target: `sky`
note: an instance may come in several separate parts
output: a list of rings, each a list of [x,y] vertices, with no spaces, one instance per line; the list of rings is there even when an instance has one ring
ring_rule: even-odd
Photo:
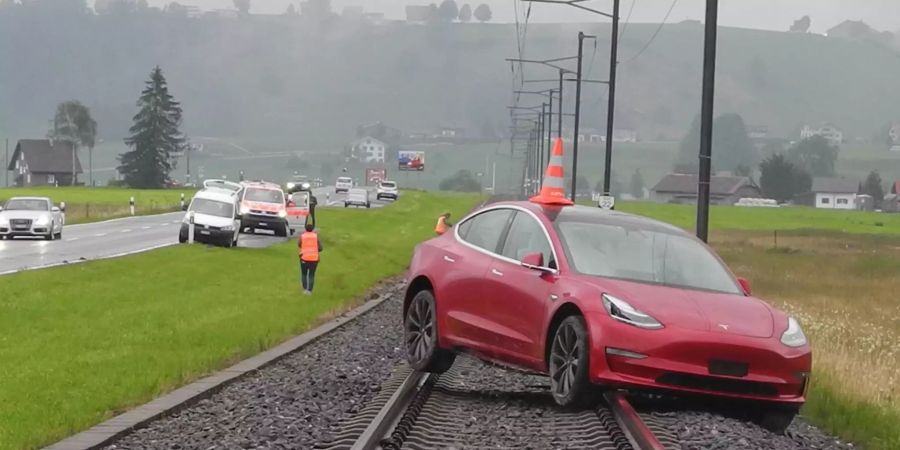
[[[812,18],[811,32],[823,33],[831,27],[847,19],[862,20],[876,29],[892,31],[900,30],[900,0],[773,0],[719,0],[719,25],[772,30],[787,30],[793,21],[807,14]],[[660,22],[674,1],[675,5],[668,22],[677,22],[687,19],[702,19],[706,0],[622,0],[621,9],[623,20],[635,2],[631,17],[632,22]],[[332,0],[333,9],[338,13],[346,6],[363,6],[367,12],[383,12],[388,18],[403,19],[406,4],[419,4],[440,3],[440,0]],[[559,5],[533,4],[531,20],[538,22],[564,22],[602,20],[602,18],[567,6]],[[518,7],[521,16],[528,5],[518,0],[471,0],[473,7],[479,3],[487,3],[492,7],[495,22],[514,22],[514,8]],[[251,12],[264,13],[281,13],[292,3],[299,7],[300,0],[252,0]],[[232,0],[178,0],[183,4],[195,5],[203,9],[232,9]],[[584,4],[599,10],[612,10],[612,0],[590,0]],[[171,0],[148,0],[152,5],[163,6]],[[455,0],[461,5],[470,0]]]

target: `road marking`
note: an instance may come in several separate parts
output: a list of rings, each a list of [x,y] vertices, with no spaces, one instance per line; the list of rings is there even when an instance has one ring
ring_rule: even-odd
[[[81,238],[74,237],[76,238],[67,238],[66,241],[72,242],[77,241]]]
[[[131,229],[123,229],[125,230],[121,230],[120,233],[128,233],[132,231]]]
[[[152,229],[151,228],[151,226],[145,226],[141,228],[144,230]]]
[[[95,237],[103,237],[107,235],[107,233],[99,233],[101,234],[96,234]]]

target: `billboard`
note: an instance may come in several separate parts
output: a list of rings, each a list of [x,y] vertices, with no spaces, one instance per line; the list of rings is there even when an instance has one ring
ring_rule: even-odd
[[[379,181],[387,179],[386,173],[386,169],[382,168],[366,168],[366,179],[367,185],[376,185]]]
[[[399,170],[404,171],[423,171],[425,168],[425,154],[421,151],[410,151],[400,150],[398,156]]]

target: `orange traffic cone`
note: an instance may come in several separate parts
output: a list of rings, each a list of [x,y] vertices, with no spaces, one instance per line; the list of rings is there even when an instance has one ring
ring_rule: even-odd
[[[530,198],[530,202],[547,205],[556,205],[565,206],[574,204],[571,200],[566,197],[564,185],[563,152],[563,142],[561,138],[557,138],[554,144],[548,166],[546,170],[539,195]]]

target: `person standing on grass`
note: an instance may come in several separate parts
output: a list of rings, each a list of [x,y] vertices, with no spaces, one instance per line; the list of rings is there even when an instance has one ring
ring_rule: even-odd
[[[452,223],[449,222],[449,219],[451,216],[450,212],[446,212],[439,216],[435,229],[435,233],[438,235],[442,235],[448,231],[452,227]]]
[[[307,222],[305,226],[305,232],[301,234],[298,243],[301,273],[301,283],[304,291],[304,295],[311,295],[314,287],[315,275],[319,261],[319,256],[323,249],[322,245],[314,228],[314,222]]]

